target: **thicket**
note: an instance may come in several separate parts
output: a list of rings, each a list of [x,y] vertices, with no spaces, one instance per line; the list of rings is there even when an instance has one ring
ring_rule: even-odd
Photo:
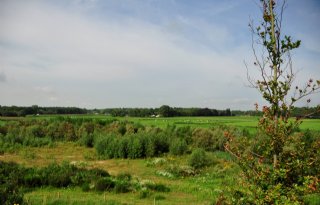
[[[41,146],[54,146],[55,142],[63,141],[74,142],[87,147],[94,147],[101,158],[129,158],[133,159],[160,156],[167,153],[174,155],[181,155],[191,153],[193,148],[202,148],[208,151],[224,150],[223,144],[227,141],[223,134],[227,130],[231,130],[238,133],[237,129],[219,126],[210,129],[169,126],[163,129],[152,127],[146,127],[140,124],[126,121],[77,118],[58,117],[50,119],[30,119],[7,121],[4,125],[0,126],[0,152],[12,151],[22,146],[40,147]]]
[[[35,188],[43,187],[47,186],[56,187],[83,186],[85,184],[93,184],[93,187],[96,187],[97,182],[103,178],[112,178],[106,171],[98,169],[90,169],[92,170],[77,167],[68,163],[64,163],[60,165],[56,164],[52,164],[46,167],[42,168],[27,168],[12,162],[4,162],[0,161],[0,204],[23,204],[23,193],[28,190]]]
[[[199,169],[207,166],[210,165],[211,161],[206,153],[204,149],[198,148],[193,151],[188,160],[188,165],[196,169]]]
[[[11,147],[27,146],[38,147],[46,145],[51,145],[55,142],[60,141],[69,141],[78,142],[89,147],[93,145],[93,136],[97,133],[103,133],[107,132],[106,128],[117,123],[112,120],[98,120],[94,119],[74,118],[70,118],[58,117],[51,119],[39,119],[35,120],[33,119],[13,120],[7,121],[4,125],[0,126],[0,149],[5,150],[13,148]]]
[[[42,168],[27,168],[12,162],[4,162],[0,161],[0,203],[5,205],[20,204],[24,204],[23,200],[23,196],[26,191],[29,191],[35,188],[50,186],[59,188],[64,187],[72,187],[77,186],[81,187],[83,191],[98,191],[96,192],[111,191],[117,193],[124,193],[135,190],[135,191],[139,191],[143,188],[150,191],[163,192],[167,192],[171,190],[168,187],[162,184],[157,184],[153,183],[142,186],[139,182],[134,182],[130,174],[126,173],[119,174],[118,176],[110,176],[108,172],[97,168],[91,169],[80,168],[74,165],[65,162],[60,165],[54,163]]]

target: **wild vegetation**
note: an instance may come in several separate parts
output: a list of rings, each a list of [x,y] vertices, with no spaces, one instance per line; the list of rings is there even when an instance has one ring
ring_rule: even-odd
[[[243,187],[238,184],[240,179],[239,172],[241,167],[234,163],[231,155],[226,152],[224,145],[227,141],[226,133],[235,137],[235,142],[245,139],[257,143],[255,139],[256,134],[250,132],[239,124],[238,128],[226,124],[241,120],[241,118],[168,118],[157,119],[164,124],[158,128],[144,118],[115,118],[92,115],[94,116],[62,117],[54,117],[10,118],[3,118],[0,128],[0,144],[2,164],[2,175],[3,184],[8,184],[11,179],[17,183],[10,189],[7,185],[2,186],[2,192],[8,195],[13,194],[13,202],[17,202],[42,203],[43,199],[49,203],[67,204],[71,203],[62,187],[66,188],[74,203],[81,203],[88,200],[97,204],[115,204],[128,203],[133,200],[136,204],[146,204],[151,203],[155,200],[164,204],[183,204],[187,202],[173,200],[178,195],[188,195],[190,200],[197,204],[215,203],[223,198],[229,199],[224,201],[232,204],[232,200],[238,200],[233,196],[243,196]],[[319,133],[316,126],[312,126],[315,130],[295,130],[296,136],[304,136],[295,142],[304,145],[304,157],[319,159],[316,152],[312,151],[319,142]],[[304,201],[310,200],[313,205],[319,200],[316,195],[300,194]],[[113,176],[89,176],[90,170],[98,170],[102,169],[101,173],[108,172]],[[205,123],[209,120],[218,120],[222,122],[199,127],[198,123]],[[313,169],[303,168],[298,172],[318,172],[315,165]],[[261,147],[255,147],[252,143],[256,153],[262,154],[265,150]],[[65,180],[60,187],[59,174]],[[12,169],[16,170],[19,174],[9,175]],[[18,164],[6,163],[14,160]],[[266,142],[263,138],[259,138],[261,143]],[[308,120],[312,122],[320,123],[317,120]],[[87,199],[84,195],[93,196]],[[289,144],[294,147],[299,144]],[[62,198],[57,199],[58,193]],[[155,119],[149,118],[153,123]],[[54,180],[49,182],[46,178]],[[125,179],[119,181],[119,177]],[[75,178],[81,182],[75,182]],[[254,122],[256,117],[250,121]],[[79,197],[79,202],[75,197]],[[97,186],[102,188],[93,188]]]
[[[235,157],[235,161],[240,166],[244,176],[243,180],[247,191],[239,191],[235,196],[237,204],[303,204],[305,200],[303,196],[307,194],[318,193],[320,189],[320,172],[319,168],[320,158],[320,146],[319,139],[311,137],[308,133],[297,133],[296,130],[301,122],[300,116],[294,120],[290,121],[289,120],[295,104],[306,97],[320,89],[320,80],[309,79],[304,86],[293,86],[296,73],[292,67],[291,51],[299,47],[302,42],[299,40],[295,41],[289,36],[282,34],[282,21],[284,9],[287,1],[261,0],[262,21],[257,27],[251,22],[249,26],[252,32],[252,46],[254,57],[254,65],[257,69],[260,75],[260,79],[253,79],[248,75],[248,79],[252,86],[258,90],[269,105],[262,108],[263,117],[259,120],[258,132],[254,140],[240,138],[230,133],[226,133],[228,140],[224,148]],[[306,102],[308,103],[312,100],[307,98]],[[258,53],[258,49],[263,51]],[[256,108],[258,111],[258,104]]]
[[[320,89],[320,81],[311,79],[303,86],[293,86],[294,73],[290,52],[300,46],[300,41],[293,41],[290,36],[282,34],[282,18],[286,0],[281,4],[273,0],[260,0],[263,19],[260,26],[255,27],[253,23],[249,24],[253,35],[252,46],[255,60],[253,64],[259,72],[261,79],[248,78],[252,86],[258,90],[269,105],[263,106],[261,112],[257,103],[255,115],[262,115],[256,125],[247,118],[232,118],[231,110],[220,111],[206,108],[202,109],[193,108],[189,109],[173,108],[165,105],[157,109],[107,109],[102,111],[114,116],[121,116],[125,118],[98,116],[59,117],[37,116],[22,118],[2,118],[0,125],[0,203],[6,204],[152,204],[253,204],[307,204],[312,205],[320,203],[320,139],[319,120],[313,119],[305,122],[312,130],[300,126],[305,115],[304,111],[318,111],[318,108],[306,109],[296,109],[294,104]],[[1,107],[1,116],[21,116],[42,114],[89,113],[85,110],[74,108],[41,108],[34,106],[31,108]],[[211,118],[168,118],[166,117],[185,116],[229,116],[219,120]],[[132,118],[123,116],[137,116],[152,116],[152,118]],[[255,44],[262,47],[262,52],[260,57]],[[319,115],[314,112],[306,117],[315,117]],[[99,114],[100,110],[93,110],[94,114]],[[231,122],[235,119],[246,121]],[[155,118],[158,114],[165,118]],[[239,126],[229,126],[233,123]]]

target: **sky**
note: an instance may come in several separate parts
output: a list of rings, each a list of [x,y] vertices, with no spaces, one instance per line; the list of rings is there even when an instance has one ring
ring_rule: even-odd
[[[93,0],[0,0],[0,105],[28,106],[32,105],[47,106],[74,106],[84,108],[145,107],[158,107],[165,105],[176,107],[206,107],[218,109],[228,108],[245,110],[254,109],[255,102],[261,105],[266,104],[258,91],[248,86],[245,62],[249,65],[250,74],[255,77],[251,44],[251,35],[248,25],[251,18],[257,25],[262,17],[256,0]],[[309,78],[320,79],[320,0],[289,0],[284,14],[283,29],[286,34],[302,41],[301,47],[292,52],[293,65],[297,73],[294,85],[303,85]],[[320,104],[320,93],[311,96],[311,106]],[[306,99],[297,104],[301,106],[307,106]]]

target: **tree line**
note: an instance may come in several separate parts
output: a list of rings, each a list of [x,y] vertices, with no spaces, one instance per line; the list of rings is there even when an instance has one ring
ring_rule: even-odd
[[[82,108],[72,107],[41,107],[36,105],[30,106],[1,106],[0,104],[0,116],[15,117],[23,117],[29,115],[35,115],[39,114],[43,115],[58,114],[87,114],[88,110]]]
[[[232,114],[231,109],[221,110],[206,108],[187,108],[175,107],[171,107],[167,105],[162,105],[161,107],[157,108],[111,108],[100,110],[101,113],[108,114],[112,116],[119,117],[127,116],[136,117],[155,117],[157,116],[166,117],[191,116],[231,116]]]
[[[30,106],[0,106],[0,116],[13,117],[23,117],[29,115],[48,115],[57,114],[55,115],[64,114],[104,114],[109,115],[115,117],[122,117],[126,116],[135,117],[154,117],[158,116],[165,117],[192,116],[244,116],[242,115],[251,116],[262,116],[262,111],[249,110],[245,111],[239,110],[232,110],[228,109],[224,110],[220,110],[207,108],[191,108],[171,107],[167,105],[163,105],[158,108],[117,108],[95,109],[89,109],[73,107],[41,107],[36,105]],[[307,117],[314,118],[320,118],[319,108],[315,107],[295,107],[292,112],[292,116],[297,117],[302,117],[306,115],[306,113],[313,113]]]
[[[213,109],[205,108],[187,108],[171,107],[167,105],[164,105],[159,108],[117,108],[95,109],[89,109],[73,107],[41,107],[36,105],[30,106],[0,106],[0,116],[17,117],[23,117],[29,115],[36,115],[65,114],[103,114],[110,115],[114,117],[122,117],[126,116],[137,117],[154,117],[158,116],[165,117],[188,116],[231,116],[232,114],[230,109],[222,110]]]

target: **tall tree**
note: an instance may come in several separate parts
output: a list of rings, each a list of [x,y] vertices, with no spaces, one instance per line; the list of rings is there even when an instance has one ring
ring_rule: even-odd
[[[257,88],[265,100],[269,103],[269,107],[264,107],[264,116],[261,121],[268,128],[268,132],[274,139],[274,167],[277,163],[277,156],[281,150],[282,145],[284,140],[283,135],[279,135],[280,131],[280,126],[289,134],[299,125],[300,119],[293,122],[288,121],[292,111],[296,102],[316,92],[320,87],[320,81],[311,79],[302,87],[297,86],[293,87],[294,80],[296,76],[292,62],[291,51],[299,47],[302,42],[299,40],[293,41],[291,37],[282,33],[282,26],[283,14],[287,4],[287,0],[260,0],[263,20],[259,26],[255,26],[251,20],[249,26],[252,33],[252,48],[255,60],[253,64],[260,74],[260,79],[255,79],[251,78],[248,71],[248,79],[253,88]],[[257,50],[263,50],[259,54]],[[307,98],[308,104],[311,100]]]
[[[254,79],[250,76],[249,67],[246,63],[249,83],[262,94],[262,97],[270,104],[262,108],[263,115],[259,122],[259,128],[258,133],[255,139],[241,138],[234,136],[229,133],[224,133],[229,140],[225,147],[235,158],[242,169],[249,188],[249,193],[240,204],[298,204],[303,203],[303,194],[315,192],[319,189],[320,168],[309,166],[311,165],[320,166],[320,139],[314,138],[310,143],[305,140],[309,137],[302,133],[295,133],[295,131],[301,121],[298,117],[295,121],[289,120],[290,116],[295,104],[310,95],[319,91],[320,87],[320,80],[309,79],[303,87],[293,85],[297,73],[294,71],[290,52],[300,46],[301,42],[300,40],[295,41],[289,36],[282,34],[282,24],[283,14],[286,7],[286,0],[260,0],[262,15],[262,22],[257,26],[251,21],[249,25],[252,33],[252,47],[254,58],[253,66],[258,70],[260,75],[259,79]],[[306,99],[308,103],[311,99]],[[258,111],[258,104],[256,108]]]

